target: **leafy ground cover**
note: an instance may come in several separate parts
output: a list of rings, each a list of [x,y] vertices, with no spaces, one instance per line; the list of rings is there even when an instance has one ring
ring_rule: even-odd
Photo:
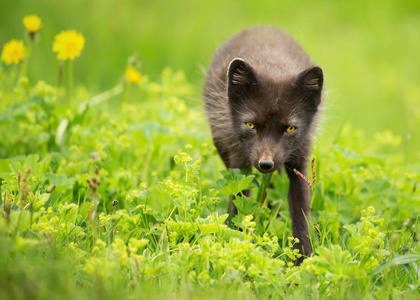
[[[417,187],[420,178],[419,165],[405,159],[400,150],[406,141],[389,131],[378,132],[372,140],[346,123],[331,144],[315,143],[314,150],[316,178],[312,196],[311,240],[315,253],[296,268],[292,261],[300,254],[293,250],[293,244],[299,242],[292,237],[287,200],[288,179],[283,175],[274,175],[264,203],[257,201],[257,183],[262,181],[259,174],[242,174],[236,170],[225,171],[215,151],[201,106],[196,103],[196,90],[187,80],[183,72],[164,69],[158,81],[151,81],[145,75],[134,80],[128,72],[116,87],[94,97],[83,87],[76,88],[71,98],[71,80],[67,88],[52,86],[42,81],[30,82],[22,73],[20,65],[0,69],[0,175],[1,179],[0,219],[0,299],[52,298],[103,299],[172,298],[250,298],[418,298],[420,290],[419,245],[419,229],[420,196]],[[229,197],[245,187],[253,189],[251,198],[237,198],[239,214],[227,224],[226,208]],[[137,92],[138,97],[130,99],[130,89]],[[66,62],[64,72],[71,64]]]

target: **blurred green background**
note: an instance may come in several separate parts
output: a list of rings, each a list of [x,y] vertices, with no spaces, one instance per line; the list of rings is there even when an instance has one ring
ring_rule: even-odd
[[[256,25],[271,25],[281,27],[294,37],[324,70],[326,77],[326,110],[321,139],[335,139],[345,121],[373,137],[375,133],[388,129],[401,137],[401,152],[411,159],[416,160],[420,158],[420,143],[418,131],[420,125],[420,0],[408,1],[394,0],[386,1],[330,1],[326,0],[312,1],[220,1],[144,1],[124,0],[120,1],[102,0],[89,1],[85,0],[59,1],[44,0],[32,1],[18,0],[14,1],[2,0],[0,4],[0,46],[12,38],[24,38],[22,20],[25,15],[34,13],[40,16],[44,25],[40,33],[40,40],[33,52],[29,67],[29,77],[32,83],[41,78],[54,85],[56,81],[58,63],[52,51],[52,43],[54,35],[65,29],[75,29],[85,36],[86,44],[81,56],[75,60],[75,83],[85,85],[92,94],[112,87],[121,79],[128,57],[135,52],[139,52],[142,63],[142,72],[149,75],[152,80],[157,80],[162,69],[167,66],[177,69],[182,69],[197,88],[197,101],[200,96],[205,69],[218,45],[243,28]]]

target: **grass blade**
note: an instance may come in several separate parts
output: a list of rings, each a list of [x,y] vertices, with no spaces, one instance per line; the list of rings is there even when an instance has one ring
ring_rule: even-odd
[[[412,262],[416,262],[420,258],[416,255],[402,255],[387,261],[373,270],[372,275],[376,275],[390,268],[398,265],[402,265],[407,264]]]

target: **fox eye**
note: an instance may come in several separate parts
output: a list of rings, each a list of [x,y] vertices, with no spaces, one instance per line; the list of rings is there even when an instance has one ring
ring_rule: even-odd
[[[254,124],[250,122],[247,122],[245,123],[247,127],[251,129],[255,129],[255,125]]]
[[[294,126],[289,126],[286,130],[286,132],[290,133],[296,130],[296,127]]]

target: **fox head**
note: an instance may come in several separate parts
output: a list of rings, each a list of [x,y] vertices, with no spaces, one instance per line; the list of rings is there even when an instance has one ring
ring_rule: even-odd
[[[314,66],[300,72],[293,76],[267,76],[266,71],[258,73],[253,67],[242,59],[236,58],[229,65],[227,75],[227,93],[234,130],[239,140],[248,151],[250,160],[253,166],[263,173],[273,172],[281,167],[286,163],[292,162],[297,156],[302,155],[301,150],[311,137],[313,123],[322,99],[323,79],[323,72],[320,67]],[[278,74],[277,70],[273,70],[273,74]]]

